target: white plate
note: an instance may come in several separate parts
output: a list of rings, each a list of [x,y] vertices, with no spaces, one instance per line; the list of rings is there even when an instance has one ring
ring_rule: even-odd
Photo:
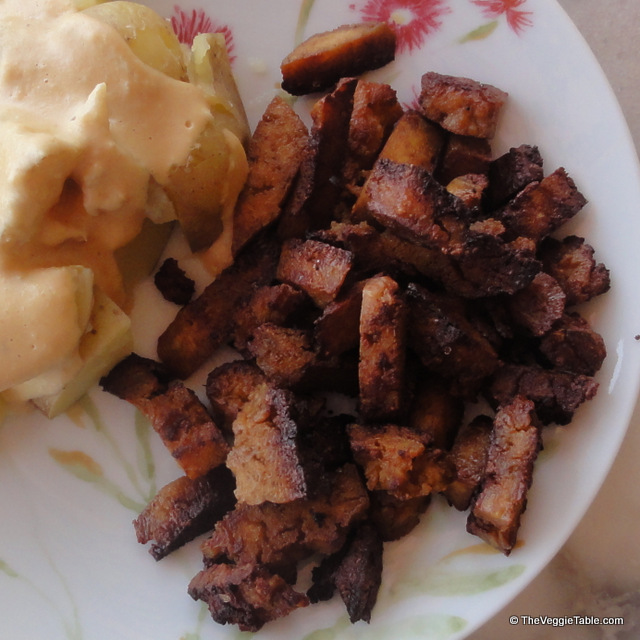
[[[510,99],[495,145],[496,153],[523,142],[539,145],[548,172],[564,165],[590,202],[566,230],[584,235],[612,272],[613,289],[583,310],[605,339],[610,353],[599,375],[599,396],[579,410],[571,427],[547,430],[517,548],[508,559],[492,551],[465,532],[465,517],[437,501],[416,531],[400,542],[387,545],[383,585],[371,625],[349,625],[340,602],[313,606],[264,628],[259,638],[321,640],[335,638],[462,639],[500,609],[540,571],[568,537],[598,490],[617,452],[637,396],[639,362],[637,296],[640,268],[637,252],[640,197],[637,159],[621,112],[592,54],[559,6],[551,0],[485,3],[471,0],[233,0],[208,0],[175,8],[173,0],[151,3],[190,32],[193,23],[228,31],[239,83],[253,126],[277,88],[280,61],[301,37],[345,23],[380,16],[402,22],[398,61],[371,76],[394,85],[404,103],[413,101],[421,74],[428,70],[473,77],[509,91]],[[201,568],[197,543],[158,563],[135,540],[131,520],[159,486],[180,474],[155,436],[129,406],[96,390],[77,412],[49,422],[34,414],[9,420],[0,432],[0,638],[8,640],[198,640],[247,636],[213,624],[203,606],[186,595],[187,582]],[[135,319],[137,351],[153,356],[155,339],[173,312],[146,282],[139,291]]]

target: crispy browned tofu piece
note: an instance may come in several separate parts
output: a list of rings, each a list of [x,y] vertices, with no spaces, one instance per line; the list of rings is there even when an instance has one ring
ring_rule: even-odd
[[[307,128],[290,105],[277,95],[267,107],[252,136],[247,151],[249,171],[246,183],[239,197],[234,211],[232,252],[234,256],[259,231],[276,220],[282,211],[282,207],[300,167],[301,162],[309,142]]]
[[[266,501],[274,503],[285,503],[307,496],[308,482],[305,455],[300,446],[301,432],[305,427],[303,414],[296,400],[290,392],[263,383],[256,387],[240,410],[233,424],[234,440],[233,446],[227,458],[227,465],[235,476],[237,486],[235,494],[239,502],[247,504],[259,504]]]
[[[405,408],[406,315],[406,307],[403,295],[397,282],[388,276],[377,276],[366,281],[362,291],[359,331],[359,411],[365,420],[375,422],[391,420],[399,418]]]
[[[406,427],[394,425],[383,425],[374,427],[352,424],[347,429],[354,458],[363,471],[369,491],[385,491],[398,498],[404,500],[443,491],[451,478],[451,469],[444,451],[431,447],[428,436],[417,433]]]
[[[508,97],[505,92],[491,85],[481,83],[472,79],[439,74],[434,72],[428,72],[422,76],[421,84],[420,107],[425,116],[455,134],[490,139],[494,137],[501,111]]]
[[[427,120],[419,113],[415,111],[408,111],[398,121],[381,151],[379,157],[398,163],[416,165],[431,173],[436,171],[446,141],[446,134],[441,127]]]
[[[532,182],[540,182],[543,178],[543,160],[537,147],[524,144],[513,148],[491,162],[488,169],[489,185],[486,195],[485,202],[486,207],[490,211],[504,205],[528,184]]]
[[[320,353],[323,357],[337,356],[359,345],[359,337],[360,317],[362,301],[362,290],[365,284],[360,281],[342,295],[325,307],[321,316],[314,321],[314,338]]]
[[[566,303],[566,295],[556,280],[551,276],[541,271],[527,286],[519,290],[509,299],[508,306],[511,317],[516,324],[526,329],[532,336],[541,336],[549,331],[554,324],[563,316]]]
[[[294,95],[302,95],[328,89],[342,78],[360,75],[365,72],[384,66],[395,58],[396,35],[392,28],[386,22],[372,23],[366,23],[342,25],[334,30],[315,34],[296,47],[281,63],[282,89]]]
[[[361,621],[370,622],[372,609],[375,605],[382,578],[382,566],[383,544],[376,529],[368,524],[363,524],[356,529],[344,549],[334,555],[324,559],[320,565],[314,568],[312,574],[313,584],[308,593],[311,602],[330,599],[337,589],[346,607],[351,623]]]
[[[437,177],[443,184],[447,184],[457,177],[467,174],[473,174],[486,175],[489,171],[491,160],[491,143],[486,139],[460,135],[450,134],[447,141],[437,173]]]
[[[451,194],[427,171],[420,166],[398,163],[382,158],[376,162],[365,183],[352,211],[355,220],[373,220],[394,232],[400,237],[425,246],[448,249],[463,240],[469,213],[460,200]]]
[[[600,369],[606,356],[606,347],[602,336],[594,330],[586,320],[576,312],[571,312],[563,315],[546,335],[541,338],[540,345],[540,350],[552,365],[557,369],[581,375],[592,376]]]
[[[369,520],[375,527],[383,541],[390,541],[397,540],[405,536],[419,524],[422,515],[430,505],[431,495],[405,499],[400,499],[386,491],[371,491],[370,496],[371,506]]]
[[[234,497],[235,481],[231,473],[225,466],[221,465],[205,475],[192,480],[186,476],[182,476],[162,487],[151,501],[133,522],[138,542],[144,544],[151,542],[149,552],[158,561],[198,536],[213,529],[216,522],[234,507],[236,502]]]
[[[595,396],[599,385],[591,376],[577,375],[565,371],[549,370],[536,365],[505,364],[500,366],[492,380],[488,393],[489,398],[494,406],[508,404],[514,397],[521,395],[535,402],[537,416],[543,424],[556,423],[562,425],[568,424],[579,406]]]
[[[498,365],[498,356],[491,344],[467,318],[463,304],[453,298],[439,294],[432,293],[416,284],[412,284],[407,289],[409,306],[408,325],[409,344],[417,354],[426,368],[433,373],[441,375],[450,380],[455,393],[467,398],[473,397],[487,378],[492,375]]]
[[[220,624],[236,624],[241,631],[257,632],[267,623],[286,616],[295,610],[308,605],[310,600],[304,595],[294,590],[281,576],[272,573],[263,566],[245,565],[216,564],[200,571],[191,581],[188,588],[189,595],[195,600],[201,600],[207,605],[213,620]]]
[[[610,274],[604,264],[596,262],[594,258],[594,249],[582,238],[574,235],[570,235],[560,240],[550,237],[545,238],[540,245],[539,254],[544,270],[555,278],[559,283],[566,295],[566,305],[570,306],[582,303],[609,290],[610,286]]]
[[[270,381],[276,385],[288,388],[297,384],[303,377],[311,365],[316,359],[316,354],[313,348],[310,334],[307,330],[282,327],[271,323],[264,323],[255,330],[253,337],[248,346],[249,351],[255,359],[256,363]]]
[[[334,91],[320,99],[313,107],[311,111],[312,124],[309,145],[302,159],[301,167],[292,192],[284,208],[278,226],[278,233],[283,238],[304,237],[309,230],[326,227],[333,218],[342,194],[343,184],[343,166],[348,149],[349,132],[354,95],[358,80],[354,78],[348,78],[340,81]]]
[[[453,195],[461,199],[465,206],[471,209],[481,207],[483,196],[488,184],[488,180],[484,174],[469,174],[459,175],[459,176],[453,179],[446,185],[447,191]]]
[[[165,383],[162,366],[151,360],[133,354],[119,363],[100,383],[104,390],[130,402],[148,419],[164,444],[189,478],[194,479],[205,474],[225,461],[229,447],[223,435],[195,393],[180,382]]]
[[[371,82],[360,79],[356,85],[349,128],[348,147],[343,169],[344,181],[346,185],[353,185],[359,182],[361,174],[371,168],[394,125],[403,114],[403,110],[397,99],[396,92],[387,84]]]
[[[191,375],[213,355],[215,351],[229,340],[233,326],[233,314],[243,301],[251,295],[254,289],[271,281],[275,272],[279,254],[279,248],[273,241],[260,239],[250,245],[237,257],[235,262],[221,273],[213,282],[206,287],[202,294],[180,310],[175,318],[158,339],[158,354],[160,359],[175,376],[184,379]]]
[[[232,341],[234,347],[245,356],[250,355],[247,349],[247,344],[253,337],[255,330],[261,325],[267,322],[284,326],[291,320],[303,312],[309,301],[308,296],[301,290],[288,284],[284,283],[261,287],[255,290],[253,294],[238,308],[233,317]]]
[[[467,523],[467,530],[480,537],[493,547],[509,555],[516,543],[522,515],[526,508],[528,491],[531,486],[534,464],[541,446],[540,430],[535,413],[534,403],[521,396],[517,396],[510,404],[501,408],[496,415],[487,460],[485,478],[480,491],[473,503]]]
[[[586,204],[586,200],[562,166],[539,182],[531,182],[501,209],[495,212],[494,216],[503,222],[511,235],[530,238],[537,242],[552,233],[578,213]]]
[[[324,308],[337,297],[343,287],[352,267],[353,259],[351,253],[343,249],[314,240],[306,240],[290,239],[283,244],[281,255],[277,270],[278,279],[304,290],[319,308]]]
[[[462,399],[452,394],[448,386],[441,378],[419,372],[418,379],[408,419],[408,426],[415,431],[428,435],[433,446],[443,449],[449,449],[461,423],[464,411],[464,403]]]
[[[210,403],[212,416],[221,429],[228,435],[232,435],[232,425],[243,405],[248,401],[249,397],[256,387],[267,380],[266,376],[255,363],[242,360],[236,360],[219,366],[212,370],[207,377],[205,389],[207,397]]]
[[[369,505],[368,494],[354,465],[347,465],[326,478],[328,488],[315,497],[301,499],[284,504],[264,503],[257,505],[239,505],[217,524],[212,534],[202,545],[205,563],[232,562],[239,564],[261,564],[278,570],[289,567],[314,553],[329,555],[338,551],[344,545],[349,530],[365,518]]]
[[[454,470],[454,478],[447,487],[444,493],[447,499],[456,509],[463,511],[468,508],[474,495],[484,479],[493,428],[493,420],[489,416],[479,415],[461,428],[456,436],[453,446],[449,454]]]
[[[195,291],[195,282],[187,276],[185,271],[181,269],[176,259],[172,258],[167,258],[162,264],[154,276],[154,283],[164,298],[169,301],[179,305],[185,305],[190,301]]]

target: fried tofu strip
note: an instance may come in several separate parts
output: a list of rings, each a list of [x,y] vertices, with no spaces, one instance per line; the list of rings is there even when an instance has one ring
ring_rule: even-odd
[[[413,283],[407,289],[409,306],[408,327],[409,343],[420,358],[425,367],[433,373],[441,375],[452,382],[454,391],[464,397],[473,397],[487,378],[492,375],[498,365],[498,356],[491,344],[467,319],[464,306],[454,298],[433,293]]]
[[[448,131],[459,135],[490,139],[494,137],[501,111],[508,97],[505,92],[491,85],[481,83],[471,79],[428,72],[421,77],[421,93],[419,99],[421,110],[427,118],[439,124]]]
[[[315,34],[296,47],[281,63],[282,89],[294,95],[302,95],[328,89],[344,77],[358,76],[367,71],[384,66],[395,58],[396,34],[386,22],[343,25],[331,31]]]
[[[227,465],[236,478],[237,487],[235,493],[238,502],[255,505],[267,501],[280,504],[306,497],[308,490],[308,471],[305,467],[305,457],[300,445],[302,431],[305,427],[304,418],[292,394],[264,383],[255,388],[233,422],[234,444],[227,458]]]
[[[454,478],[447,487],[444,493],[447,499],[456,509],[463,511],[468,508],[474,495],[484,479],[493,428],[493,421],[489,416],[479,415],[461,428],[457,435],[449,456],[454,468]]]
[[[438,169],[437,177],[444,185],[457,177],[467,174],[475,174],[486,175],[490,167],[492,150],[490,141],[486,139],[453,134],[449,134]]]
[[[176,377],[184,379],[191,375],[212,356],[215,351],[229,340],[233,326],[233,315],[236,310],[252,293],[256,287],[264,285],[272,279],[278,259],[279,249],[273,242],[260,240],[246,247],[233,264],[222,272],[213,282],[206,287],[202,294],[180,310],[175,318],[158,339],[158,354],[160,359]]]
[[[548,332],[556,322],[562,318],[565,310],[566,296],[563,290],[555,279],[544,272],[540,272],[527,286],[518,291],[510,298],[508,305],[511,317],[516,324],[526,329],[532,336],[541,336]]]
[[[205,563],[232,562],[237,564],[264,565],[278,571],[289,568],[302,559],[314,553],[329,555],[338,551],[344,544],[350,529],[365,518],[369,505],[369,498],[355,466],[346,465],[327,478],[327,489],[314,498],[305,498],[283,504],[277,504],[266,502],[259,505],[239,505],[217,524],[210,538],[203,542],[202,547]]]
[[[430,173],[434,173],[439,163],[446,140],[446,133],[437,125],[429,121],[416,111],[407,111],[397,122],[386,143],[378,156],[397,163],[411,164],[422,168]]]
[[[355,78],[346,78],[339,82],[335,90],[318,101],[311,110],[312,125],[309,144],[302,160],[300,171],[291,194],[285,206],[278,225],[278,233],[283,238],[303,238],[309,230],[318,229],[328,225],[333,218],[335,210],[340,201],[343,185],[343,167],[348,150],[350,124],[355,90],[358,82]]]
[[[225,462],[229,448],[224,436],[194,392],[177,381],[167,383],[161,365],[151,360],[132,354],[117,365],[101,381],[102,389],[135,405],[150,422],[171,454],[189,478],[196,479]]]
[[[460,200],[451,194],[427,171],[419,166],[400,163],[381,158],[375,164],[367,179],[357,200],[353,207],[352,214],[356,221],[373,220],[389,229],[402,238],[425,246],[447,250],[463,241],[469,213]]]
[[[565,169],[561,167],[539,182],[531,182],[500,210],[493,215],[503,223],[511,235],[529,237],[536,242],[549,235],[578,213],[586,204],[586,198],[582,195]]]
[[[138,542],[144,544],[151,542],[149,552],[158,561],[198,536],[213,529],[216,523],[235,506],[234,488],[235,484],[233,476],[225,466],[221,465],[210,472],[193,480],[184,475],[161,488],[152,500],[133,522]]]
[[[594,249],[582,238],[574,235],[570,235],[560,240],[550,237],[545,238],[540,245],[539,254],[544,270],[556,279],[559,283],[566,295],[566,305],[570,306],[582,303],[609,290],[610,286],[610,277],[609,270],[601,263],[597,263],[594,257]]]
[[[566,371],[548,370],[536,365],[521,365],[503,363],[496,372],[489,387],[488,396],[494,406],[508,404],[514,397],[521,395],[533,401],[540,421],[544,424],[555,423],[561,425],[569,424],[578,407],[595,396],[599,385],[592,377],[572,374]]]
[[[601,367],[606,356],[606,347],[602,336],[592,329],[588,322],[576,312],[571,312],[563,315],[547,334],[543,336],[540,342],[540,350],[555,368],[580,375],[593,376]]]
[[[321,564],[313,570],[313,585],[308,592],[311,602],[330,599],[337,589],[346,607],[351,623],[361,621],[370,622],[371,613],[377,599],[382,577],[382,566],[383,544],[375,528],[365,523],[356,530],[344,549],[332,556],[323,560]]]
[[[354,458],[363,471],[369,491],[384,491],[401,500],[405,500],[443,491],[451,478],[451,470],[445,454],[442,450],[431,447],[428,436],[414,432],[408,428],[395,425],[386,425],[373,427],[351,424],[347,430]]]
[[[403,114],[403,110],[397,99],[396,92],[387,84],[371,82],[360,79],[356,85],[349,128],[348,147],[343,169],[343,177],[345,184],[352,186],[358,182],[362,173],[370,169],[397,121]]]
[[[457,177],[453,179],[446,185],[447,191],[461,200],[467,208],[472,209],[481,207],[483,196],[488,184],[488,180],[484,174],[468,173]]]
[[[236,256],[240,250],[255,234],[278,218],[296,175],[309,142],[307,128],[292,108],[281,97],[276,96],[267,107],[252,136],[248,148],[249,173],[244,187],[240,194],[234,211],[232,253]]]
[[[207,378],[205,389],[207,397],[211,406],[211,412],[216,422],[226,435],[232,435],[232,425],[240,410],[248,400],[255,388],[267,380],[265,374],[254,363],[242,360],[236,360],[219,366],[210,372]]]
[[[290,239],[283,244],[281,255],[277,270],[278,279],[304,290],[319,308],[324,308],[337,297],[343,287],[352,267],[353,256],[346,250],[314,240],[306,240]]]
[[[501,408],[496,415],[487,461],[485,478],[480,493],[474,501],[467,523],[467,530],[471,533],[477,535],[489,544],[508,556],[515,545],[522,515],[526,508],[528,491],[531,485],[534,464],[541,446],[541,438],[534,407],[534,403],[521,396],[517,396],[510,404]]]
[[[383,541],[392,541],[397,540],[405,536],[419,524],[421,516],[428,508],[431,502],[431,495],[406,499],[401,499],[386,491],[371,491],[370,496],[371,503],[369,520],[375,527]]]
[[[236,624],[241,631],[257,632],[268,622],[287,616],[296,609],[307,606],[310,602],[305,595],[296,591],[281,577],[268,571],[265,567],[252,565],[239,565],[217,564],[201,570],[191,581],[188,588],[189,595],[195,600],[201,600],[207,605],[213,620],[220,624]]]
[[[388,276],[378,276],[368,280],[363,286],[359,330],[359,410],[365,420],[376,422],[399,419],[405,407],[406,313],[404,297],[397,282]]]

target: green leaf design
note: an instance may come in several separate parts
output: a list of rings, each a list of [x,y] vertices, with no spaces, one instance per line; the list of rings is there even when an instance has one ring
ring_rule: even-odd
[[[431,572],[419,588],[425,593],[436,596],[449,596],[472,595],[497,588],[519,577],[525,571],[525,565],[518,564],[491,571],[479,572],[447,571],[442,569]]]
[[[8,565],[7,563],[0,559],[0,572],[1,572],[12,578],[18,578],[19,574]]]
[[[301,6],[297,24],[295,34],[295,38],[294,43],[296,46],[304,40],[304,33],[309,19],[310,13],[313,7],[315,0],[303,0]]]
[[[150,437],[152,432],[151,426],[149,422],[140,411],[136,411],[135,420],[135,426],[136,440],[138,445],[137,452],[137,463],[141,476],[149,483],[149,490],[146,496],[147,500],[151,500],[157,491],[155,479],[155,462],[152,454]]]
[[[463,43],[485,39],[491,35],[494,32],[498,25],[498,20],[494,20],[471,31],[461,38],[458,42]]]

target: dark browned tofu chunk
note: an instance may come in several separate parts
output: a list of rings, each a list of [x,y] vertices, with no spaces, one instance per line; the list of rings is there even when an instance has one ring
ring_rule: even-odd
[[[592,376],[600,369],[606,356],[606,348],[602,336],[592,329],[587,321],[576,312],[572,312],[564,315],[540,341],[540,350],[553,366],[558,369],[581,375]]]
[[[355,461],[362,468],[369,491],[385,491],[402,501],[443,491],[450,480],[450,466],[443,451],[431,447],[427,436],[397,425],[386,425],[373,427],[351,424],[347,430]]]
[[[389,85],[361,80],[357,84],[355,91],[349,129],[348,148],[343,170],[344,182],[348,185],[355,186],[360,180],[361,173],[371,168],[397,120],[402,116],[403,110],[397,99],[396,93]]]
[[[257,125],[249,144],[247,154],[249,165],[249,171],[246,183],[239,197],[234,211],[232,252],[235,256],[240,250],[255,234],[278,218],[296,176],[309,141],[307,128],[294,111],[283,99],[277,96],[271,101]]]
[[[462,175],[473,174],[486,175],[489,170],[491,159],[491,144],[487,139],[451,134],[448,138],[437,174],[438,180],[445,184]]]
[[[494,136],[501,111],[507,99],[507,94],[494,86],[466,78],[444,75],[432,72],[422,75],[420,101],[421,109],[425,116],[455,134],[490,139]]]
[[[307,496],[308,482],[304,456],[300,446],[300,431],[307,425],[301,424],[302,414],[292,394],[281,389],[276,389],[265,383],[257,387],[240,410],[233,424],[234,444],[227,458],[227,466],[234,474],[237,486],[235,494],[240,503],[257,504],[267,501],[274,503],[285,503]]]
[[[291,239],[284,243],[277,271],[277,277],[284,282],[291,284],[305,291],[319,308],[323,308],[335,299],[344,285],[353,263],[353,257],[349,251],[314,240],[305,240]]]
[[[468,173],[470,174],[464,174],[452,179],[446,186],[448,192],[462,200],[465,206],[470,209],[478,208],[481,206],[484,192],[486,190],[488,183],[486,176],[482,174]]]
[[[420,166],[397,163],[383,158],[378,160],[365,183],[352,212],[356,220],[374,220],[403,238],[425,246],[446,249],[460,242],[464,233],[468,212],[463,206],[460,200],[448,192],[431,174]]]
[[[287,616],[293,611],[309,604],[308,598],[295,590],[281,577],[268,571],[265,567],[252,565],[239,565],[217,564],[201,570],[190,582],[188,592],[193,599],[203,601],[207,606],[214,621],[220,624],[236,624],[241,631],[257,632],[268,622]]]
[[[409,307],[408,326],[409,344],[417,354],[426,368],[433,373],[441,375],[451,381],[453,391],[464,397],[473,397],[487,378],[492,375],[498,365],[498,356],[491,344],[467,319],[464,306],[454,298],[433,293],[418,285],[412,283],[407,290]]]
[[[530,183],[521,191],[503,208],[495,212],[495,217],[502,221],[510,234],[514,236],[523,236],[532,239],[537,242],[556,230],[573,217],[584,207],[587,201],[577,188],[573,180],[567,173],[564,168],[559,168],[541,181]]]
[[[208,374],[205,388],[207,397],[211,406],[211,412],[216,422],[226,434],[231,435],[233,422],[255,388],[267,380],[266,375],[253,363],[242,360],[237,360],[218,366]]]
[[[489,398],[495,406],[507,404],[519,394],[535,402],[537,416],[543,424],[555,423],[561,425],[568,424],[579,406],[596,395],[598,384],[592,377],[572,374],[565,371],[550,370],[534,365],[529,366],[513,364],[503,364],[497,371],[490,385]]]
[[[338,551],[344,544],[350,529],[365,518],[369,505],[369,498],[356,468],[352,465],[347,465],[326,478],[328,484],[327,489],[314,498],[306,498],[283,504],[277,504],[266,502],[259,505],[239,505],[217,524],[210,538],[204,541],[202,547],[205,563],[232,562],[239,564],[260,564],[274,568],[289,568],[298,561],[315,553],[329,555]]]
[[[278,234],[283,238],[302,238],[311,230],[326,227],[334,217],[342,195],[343,181],[343,165],[348,152],[349,134],[354,95],[358,80],[354,78],[346,78],[339,82],[334,91],[320,99],[313,107],[311,111],[312,124],[309,145],[301,163],[300,171],[291,195],[288,199],[278,225]]]
[[[158,340],[158,356],[174,376],[185,379],[191,375],[213,355],[215,351],[228,341],[232,333],[234,311],[253,293],[254,289],[271,281],[274,275],[279,253],[279,247],[271,241],[258,239],[246,247],[233,264],[222,272],[212,283],[207,286],[201,295],[182,308]]]
[[[370,622],[372,609],[375,605],[382,578],[382,564],[383,544],[375,528],[370,525],[365,524],[357,528],[345,548],[335,555],[325,559],[320,565],[313,570],[313,585],[307,594],[312,602],[330,599],[336,589],[339,593],[347,609],[351,623],[361,621]]]
[[[542,262],[544,270],[556,279],[565,292],[567,307],[585,302],[596,296],[606,292],[610,287],[610,274],[604,264],[595,262],[593,247],[586,243],[584,238],[571,235],[560,240],[550,237],[544,239],[540,246],[539,257]]]
[[[235,484],[233,476],[225,466],[220,466],[207,474],[193,480],[184,475],[161,488],[153,499],[134,521],[134,526],[138,542],[142,544],[152,543],[149,548],[149,552],[156,560],[160,560],[173,551],[200,535],[213,529],[216,522],[235,506],[234,488]]]
[[[384,22],[343,25],[331,31],[315,34],[296,47],[281,63],[282,89],[294,95],[302,95],[328,89],[342,78],[360,75],[366,71],[381,67],[392,61],[395,56],[396,36],[392,28]]]
[[[376,422],[398,419],[404,410],[405,397],[406,311],[404,297],[397,283],[389,276],[377,276],[366,281],[363,287],[359,331],[360,336],[359,357],[359,410],[365,420]]]
[[[380,153],[379,157],[398,163],[416,165],[431,173],[436,171],[446,140],[446,134],[442,128],[427,120],[419,113],[415,111],[408,111],[397,122],[386,143]]]
[[[229,448],[224,436],[194,392],[178,381],[168,382],[165,368],[155,361],[133,354],[119,363],[101,382],[103,389],[131,403],[148,419],[166,447],[188,477],[194,479],[205,474],[225,461]]]
[[[489,544],[508,556],[516,543],[522,515],[526,508],[528,491],[531,486],[534,464],[541,446],[540,430],[537,421],[533,402],[518,395],[512,402],[499,410],[494,420],[494,427],[487,459],[485,479],[480,492],[473,504],[467,523],[467,530],[483,539]]]
[[[235,348],[246,357],[250,355],[247,349],[248,342],[253,338],[255,330],[264,323],[270,323],[283,326],[303,312],[309,301],[308,296],[299,289],[287,284],[276,284],[258,288],[235,312],[233,320],[232,341]]]
[[[316,359],[316,354],[312,347],[310,334],[306,330],[287,328],[270,323],[265,323],[256,329],[252,339],[248,346],[249,351],[255,359],[256,363],[268,379],[276,385],[288,388],[294,386],[302,379],[309,368]]]
[[[493,421],[489,416],[479,415],[461,428],[457,435],[449,456],[454,469],[454,478],[445,491],[445,495],[450,503],[457,509],[463,511],[468,508],[474,495],[484,479],[493,428]]]
[[[527,185],[532,182],[540,182],[543,178],[543,160],[537,147],[523,144],[510,150],[490,163],[488,171],[489,183],[485,200],[487,209],[491,211],[505,204]]]
[[[556,280],[551,276],[541,271],[528,285],[515,293],[509,300],[508,305],[511,316],[514,322],[525,329],[533,336],[541,336],[549,331],[554,324],[563,316],[566,302],[566,295]]]
[[[430,505],[431,495],[405,499],[400,499],[387,491],[371,491],[370,496],[371,503],[369,520],[375,527],[383,541],[390,541],[397,540],[405,536],[419,524],[420,518]]]

